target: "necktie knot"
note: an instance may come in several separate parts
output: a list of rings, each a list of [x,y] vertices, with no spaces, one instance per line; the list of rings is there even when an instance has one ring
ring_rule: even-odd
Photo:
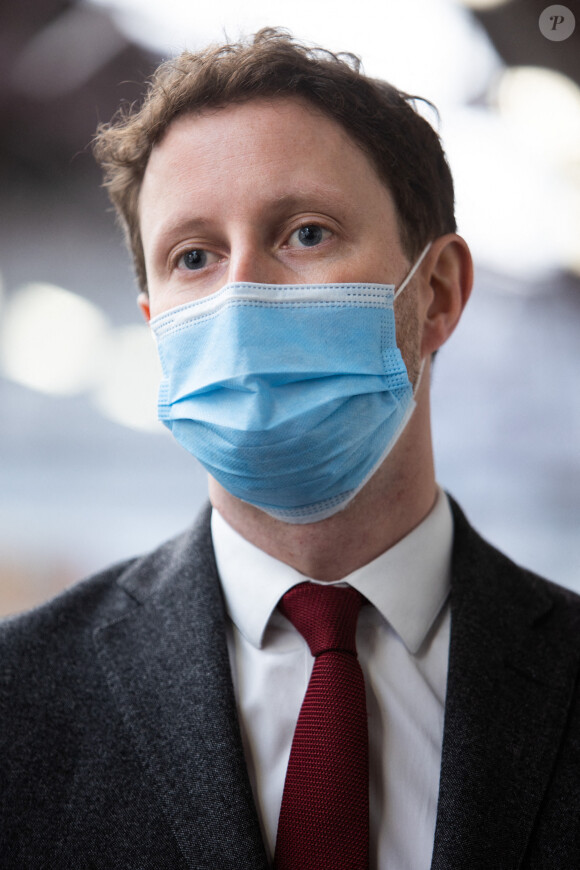
[[[283,597],[279,606],[282,613],[287,617],[306,640],[314,657],[332,650],[350,653],[356,656],[356,646],[355,641],[357,620],[363,597],[358,591],[352,588],[321,585],[305,582],[290,589]]]

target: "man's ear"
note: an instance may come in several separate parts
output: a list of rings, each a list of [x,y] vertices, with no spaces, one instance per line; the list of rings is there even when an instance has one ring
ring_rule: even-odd
[[[151,321],[150,320],[150,308],[149,297],[146,292],[143,291],[138,294],[137,303],[141,311],[147,322]]]
[[[422,335],[421,357],[430,355],[445,343],[457,325],[471,292],[473,281],[473,264],[469,249],[464,239],[455,233],[450,233],[436,239],[432,244],[420,273],[423,280],[420,285]]]

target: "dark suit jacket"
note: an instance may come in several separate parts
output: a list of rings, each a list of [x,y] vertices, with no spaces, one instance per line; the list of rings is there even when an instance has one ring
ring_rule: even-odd
[[[0,866],[8,868],[57,868],[120,870],[139,868],[189,868],[213,870],[265,870],[267,864],[243,755],[226,648],[224,614],[206,512],[195,528],[145,558],[124,563],[76,587],[44,607],[10,621],[0,629]],[[454,504],[455,523],[450,654],[440,791],[432,868],[572,870],[580,867],[580,599],[516,566],[478,537]]]

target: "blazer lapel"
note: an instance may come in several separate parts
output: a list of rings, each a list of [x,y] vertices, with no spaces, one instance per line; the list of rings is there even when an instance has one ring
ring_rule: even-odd
[[[507,870],[521,866],[522,858],[559,748],[578,668],[579,643],[566,624],[566,609],[554,604],[547,585],[516,566],[484,542],[469,525],[454,503],[455,523],[454,560],[451,599],[451,638],[439,800],[432,870],[454,867],[484,868],[497,867]]]
[[[125,719],[135,747],[150,777],[188,865],[196,870],[222,868],[262,870],[268,867],[246,768],[240,736],[226,643],[224,611],[213,553],[208,509],[196,529],[132,566],[120,581],[128,595],[115,620],[95,632],[95,643],[116,702]]]

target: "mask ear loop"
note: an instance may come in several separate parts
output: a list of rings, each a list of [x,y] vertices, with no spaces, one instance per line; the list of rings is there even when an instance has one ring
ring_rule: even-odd
[[[429,242],[422,251],[419,257],[395,293],[393,302],[399,296],[411,280],[418,269],[431,246],[431,242]],[[415,397],[419,389],[424,371],[426,359],[426,357],[424,357],[421,362],[419,372],[413,390],[413,398]]]
[[[415,398],[420,387],[421,382],[423,375],[426,361],[427,357],[424,357],[421,361],[419,372],[413,389],[413,398]]]
[[[397,290],[394,296],[395,301],[411,280],[415,274],[422,262],[428,251],[431,246],[431,241],[425,247],[421,253],[419,257]]]

